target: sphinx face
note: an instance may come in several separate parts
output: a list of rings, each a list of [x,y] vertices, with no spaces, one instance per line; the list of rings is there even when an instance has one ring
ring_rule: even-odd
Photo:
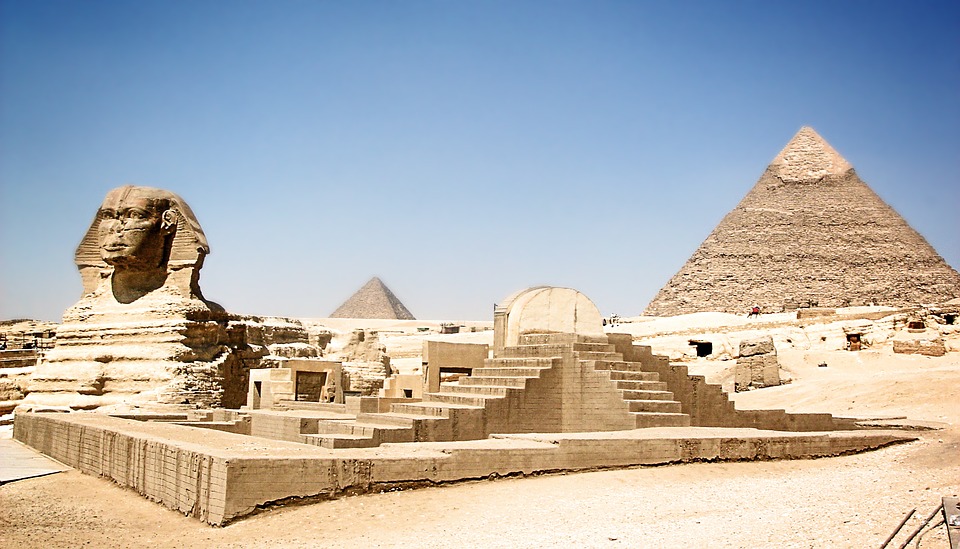
[[[117,268],[132,270],[153,270],[163,266],[166,258],[166,242],[170,229],[164,227],[163,219],[167,205],[165,200],[150,197],[147,193],[135,188],[131,189],[123,188],[108,193],[99,211],[99,246],[102,259],[108,264]]]

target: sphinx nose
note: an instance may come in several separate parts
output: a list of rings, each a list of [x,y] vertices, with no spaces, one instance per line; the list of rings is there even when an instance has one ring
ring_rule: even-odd
[[[115,219],[110,221],[108,228],[111,232],[118,233],[123,232],[124,224],[122,220]]]

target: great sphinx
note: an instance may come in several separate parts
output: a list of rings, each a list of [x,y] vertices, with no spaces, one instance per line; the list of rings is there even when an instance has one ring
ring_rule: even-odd
[[[195,406],[235,405],[241,403],[246,383],[237,348],[244,347],[242,334],[230,329],[229,317],[221,306],[204,299],[199,286],[199,272],[210,249],[196,216],[182,198],[172,192],[153,188],[127,185],[108,192],[77,249],[74,259],[82,277],[83,291],[80,301],[65,311],[54,348],[43,357],[35,372],[25,403],[87,409],[113,405],[150,403]]]
[[[193,307],[220,309],[203,299],[199,286],[199,272],[210,249],[196,216],[182,198],[166,190],[128,185],[114,189],[108,193],[76,251],[75,261],[82,277],[84,297],[91,297],[99,302],[129,304],[158,290],[164,295],[180,301],[193,301]]]

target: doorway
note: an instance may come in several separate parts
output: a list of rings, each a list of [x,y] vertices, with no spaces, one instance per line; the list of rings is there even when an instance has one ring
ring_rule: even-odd
[[[689,345],[696,347],[696,353],[697,357],[707,357],[711,355],[713,351],[713,346],[712,342],[695,340],[690,340]]]
[[[262,391],[262,381],[254,381],[254,390],[252,406],[253,409],[260,409],[261,405]]]
[[[296,371],[295,401],[320,402],[323,396],[323,390],[326,380],[326,376],[327,372],[318,372]]]
[[[861,335],[855,333],[847,334],[848,351],[860,351],[862,346]]]

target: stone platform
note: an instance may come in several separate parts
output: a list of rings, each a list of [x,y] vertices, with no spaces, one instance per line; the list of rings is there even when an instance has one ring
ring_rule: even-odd
[[[0,439],[0,485],[15,481],[53,474],[69,469],[53,460],[36,452],[16,441],[7,439]]]
[[[291,498],[332,498],[342,494],[371,492],[393,486],[441,483],[510,475],[720,460],[802,459],[854,453],[917,439],[913,436],[887,431],[784,432],[744,428],[666,427],[587,433],[507,434],[471,441],[385,444],[380,447],[332,450],[309,445],[165,423],[130,420],[89,413],[17,413],[13,437],[84,473],[105,477],[152,500],[213,525],[221,525],[255,511],[257,507]]]

